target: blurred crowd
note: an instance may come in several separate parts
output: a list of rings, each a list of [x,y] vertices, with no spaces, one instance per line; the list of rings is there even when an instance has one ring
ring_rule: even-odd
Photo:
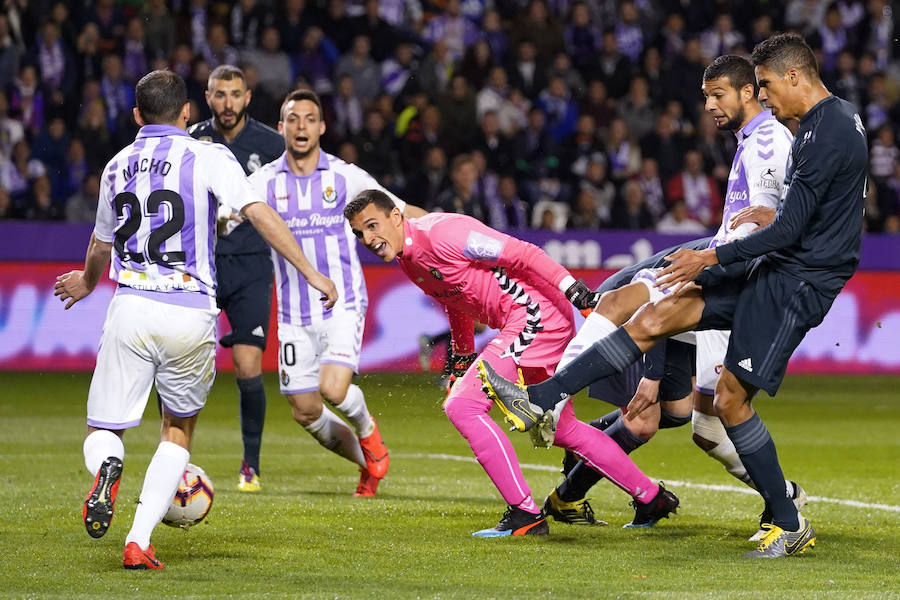
[[[386,186],[426,209],[463,212],[500,229],[639,229],[692,234],[717,227],[735,143],[734,136],[719,131],[704,110],[700,88],[704,66],[721,53],[749,54],[756,43],[778,30],[801,31],[817,53],[828,89],[857,105],[870,137],[871,181],[866,220],[868,231],[900,233],[900,152],[897,141],[900,112],[900,58],[898,17],[887,0],[748,2],[705,0],[246,0],[96,0],[79,3],[26,0],[5,0],[0,11],[0,218],[94,220],[101,168],[138,130],[132,116],[134,82],[150,70],[168,67],[187,80],[194,122],[210,117],[204,96],[210,71],[221,63],[242,66],[253,94],[247,113],[275,128],[282,97],[294,87],[309,86],[322,96],[327,127],[322,148],[366,169]]]

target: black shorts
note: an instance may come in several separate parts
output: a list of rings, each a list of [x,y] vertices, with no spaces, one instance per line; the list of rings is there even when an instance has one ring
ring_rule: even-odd
[[[659,400],[664,402],[681,400],[692,392],[692,379],[695,367],[695,345],[668,339],[666,347],[664,373],[659,390]],[[623,372],[592,383],[589,387],[589,396],[620,407],[627,405],[631,400],[643,375],[644,368],[642,360],[632,364]]]
[[[264,350],[266,346],[272,297],[273,277],[273,269],[270,253],[224,254],[216,256],[216,263],[218,287],[217,292],[217,304],[225,313],[232,328],[231,332],[220,339],[220,343],[225,347],[231,347],[235,344],[252,345]]]
[[[747,276],[738,278],[722,278],[705,284],[702,289],[705,305],[698,329],[732,329],[724,365],[741,380],[774,396],[782,382],[789,359],[808,331],[822,322],[834,299],[821,294],[806,282],[773,269],[764,261],[753,262]]]

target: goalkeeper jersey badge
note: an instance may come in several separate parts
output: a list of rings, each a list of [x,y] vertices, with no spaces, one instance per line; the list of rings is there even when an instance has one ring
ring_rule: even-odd
[[[439,280],[443,280],[443,276],[442,273],[435,268],[430,268],[430,272],[435,279]]]

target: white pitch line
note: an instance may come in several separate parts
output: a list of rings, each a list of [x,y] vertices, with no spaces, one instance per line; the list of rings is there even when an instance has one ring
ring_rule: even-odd
[[[750,488],[716,484],[706,484],[675,480],[666,480],[666,485],[714,491],[756,495],[756,491]],[[853,500],[814,496],[809,496],[809,501],[835,504],[860,508],[882,510],[900,513],[900,506],[875,503],[869,503]],[[472,463],[478,464],[474,457],[435,453],[404,453],[393,455],[397,458],[409,458],[443,460]],[[549,472],[559,472],[559,466],[520,463],[521,468]]]

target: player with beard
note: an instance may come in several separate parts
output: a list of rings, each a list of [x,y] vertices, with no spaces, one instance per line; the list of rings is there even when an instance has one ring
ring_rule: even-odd
[[[786,489],[773,439],[751,403],[759,388],[774,396],[783,381],[789,358],[809,330],[821,323],[835,299],[859,264],[868,157],[866,132],[855,106],[832,95],[821,81],[815,56],[801,35],[777,34],[757,45],[751,57],[759,90],[758,98],[779,120],[799,119],[799,127],[791,148],[779,206],[772,223],[740,239],[728,240],[706,250],[677,250],[658,276],[662,289],[677,290],[642,306],[626,323],[587,349],[564,370],[572,372],[528,388],[490,372],[490,365],[480,365],[482,376],[493,397],[517,428],[524,431],[536,424],[561,401],[591,381],[623,370],[661,339],[688,330],[732,328],[727,350],[715,387],[714,407],[752,482],[771,510],[771,524],[756,550],[744,555],[751,558],[776,558],[795,555],[816,543],[816,534],[808,519],[800,515]]]
[[[231,349],[240,401],[241,430],[244,450],[238,481],[238,491],[255,492],[260,490],[260,449],[266,409],[266,399],[262,376],[262,356],[266,346],[271,305],[273,271],[269,248],[250,223],[239,214],[226,209],[220,212],[215,262],[219,287],[216,301],[228,318],[232,331],[220,339],[220,344]],[[210,74],[205,96],[213,117],[192,126],[187,132],[196,139],[223,144],[231,150],[248,176],[283,152],[283,140],[277,132],[250,117],[246,112],[252,96],[242,71],[232,65],[221,65]]]
[[[726,54],[714,60],[705,70],[701,90],[706,100],[705,107],[719,129],[735,134],[738,144],[729,178],[722,224],[715,236],[701,246],[691,242],[682,246],[689,249],[713,248],[720,244],[742,237],[758,226],[771,223],[778,203],[792,139],[790,133],[759,103],[753,67],[745,58]],[[679,367],[678,355],[668,351],[663,343],[653,348],[656,357],[648,362],[666,366],[656,375],[639,379],[640,367],[634,364],[620,374],[591,383],[591,396],[622,406],[642,403],[649,408],[641,411],[615,411],[591,423],[603,429],[628,453],[646,442],[656,433],[656,426],[676,426],[685,370]],[[696,342],[696,392],[691,420],[694,442],[711,457],[723,464],[728,472],[742,482],[754,486],[713,407],[713,392],[728,346],[729,330],[707,330],[691,333]],[[618,274],[605,282],[598,291],[607,292],[567,348],[560,363],[560,370],[593,343],[610,333],[643,303],[663,297],[663,292],[655,286],[655,274],[668,263],[664,258],[677,249],[672,248],[628,269],[633,278]],[[545,509],[557,519],[584,522],[581,507],[587,507],[585,496],[589,488],[599,480],[595,473],[581,465],[575,467],[549,497]],[[797,483],[785,481],[786,488],[798,510],[806,503],[806,493]],[[761,516],[759,529],[750,539],[757,542],[768,533],[772,517],[767,503]]]

